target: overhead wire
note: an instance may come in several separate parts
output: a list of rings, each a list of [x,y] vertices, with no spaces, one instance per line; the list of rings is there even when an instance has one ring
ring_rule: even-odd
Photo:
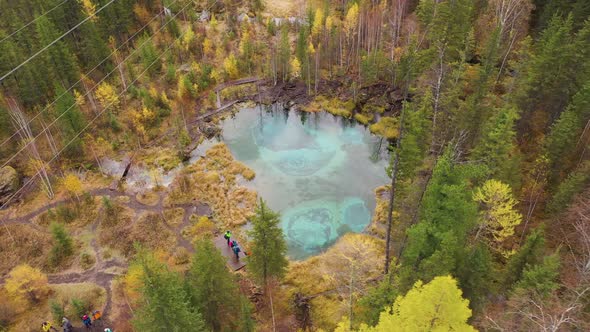
[[[79,132],[59,151],[47,162],[42,164],[40,169],[34,174],[14,193],[6,200],[2,207],[3,209],[10,204],[14,198],[32,182],[41,172],[46,170],[46,167],[57,159],[59,155],[65,151],[67,147],[71,144],[99,118],[108,108],[115,104],[114,100],[105,107]],[[153,61],[117,96],[122,97],[124,93],[148,71],[153,65],[159,61],[161,57],[171,49],[175,42],[171,42],[165,50]],[[184,11],[188,5],[184,6],[174,17]],[[182,37],[189,30],[187,29],[179,36]],[[169,21],[162,26],[166,26],[170,21]]]
[[[14,35],[26,28],[30,25],[35,22],[40,18],[48,14],[59,7],[65,3],[70,0],[65,0],[60,3],[54,7],[40,15],[28,23],[17,30],[13,32],[7,36],[3,38],[0,42],[1,43],[10,38]]]
[[[82,75],[80,79],[71,86],[60,95],[54,99],[51,103],[45,106],[42,110],[38,112],[27,122],[27,127],[36,119],[40,116],[60,99],[74,88],[78,84],[83,81],[84,77],[89,75],[97,69],[108,60],[112,56],[123,48],[123,46],[133,39],[156,19],[160,17],[161,13],[158,13],[153,17],[142,27],[138,30],[123,43],[119,47],[114,50],[106,57],[99,63],[94,67],[83,75]],[[22,127],[16,130],[12,135],[7,138],[0,144],[0,148],[7,144],[11,140],[22,130]],[[116,70],[114,69],[105,76],[112,74]],[[179,0],[174,0],[173,4]]]
[[[62,39],[70,33],[89,20],[104,9],[116,0],[111,0],[106,4],[100,8],[80,22],[57,38],[31,56],[29,58],[10,70],[0,78],[0,83],[5,79],[12,74],[42,53],[50,47]]]
[[[1,168],[9,164],[16,156],[22,152],[31,144],[44,133],[53,125],[60,119],[71,109],[77,105],[73,104],[65,110],[51,122],[48,126],[44,126],[44,127],[34,138],[30,140],[25,144],[15,153],[7,160],[3,164],[0,168]],[[132,51],[122,62],[123,63],[128,60],[149,41],[150,41],[154,38],[155,34],[147,39],[139,46]],[[94,89],[116,71],[116,69],[113,69],[104,77],[99,81],[82,96],[83,97],[87,96]],[[172,17],[175,18],[189,6],[190,2],[177,13]],[[170,21],[169,19],[157,32],[162,31],[168,24]]]

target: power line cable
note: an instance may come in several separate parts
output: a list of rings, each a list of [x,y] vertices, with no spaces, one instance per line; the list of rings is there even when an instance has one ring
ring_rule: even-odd
[[[64,1],[60,3],[51,9],[44,13],[38,16],[33,20],[28,23],[17,30],[13,32],[9,35],[0,40],[0,43],[4,42],[6,40],[22,30],[26,28],[30,25],[35,22],[40,18],[48,14],[62,5],[68,1],[70,0],[64,0]]]
[[[44,107],[41,111],[37,113],[27,122],[27,126],[31,124],[34,120],[44,113],[47,109],[53,105],[62,97],[67,93],[71,91],[78,83],[82,82],[84,76],[88,76],[104,63],[112,56],[117,52],[121,50],[129,41],[133,39],[150,24],[162,14],[158,13],[148,22],[140,29],[137,31],[123,43],[115,50],[113,51],[92,69],[84,74],[82,77],[69,88],[66,90],[52,102]],[[18,134],[23,128],[18,128],[11,136],[7,138],[0,144],[0,148],[2,147]],[[177,2],[179,0],[174,0],[173,4]],[[115,70],[113,70],[108,74],[110,74]]]
[[[70,33],[89,20],[105,8],[114,2],[116,0],[111,0],[106,4],[100,8],[83,20],[77,24],[72,28],[60,36],[27,59],[5,74],[0,78],[0,83],[9,76],[26,64],[30,61],[35,58],[46,50],[53,45],[62,39]]]
[[[23,151],[38,138],[44,133],[62,117],[71,109],[77,104],[73,104],[64,111],[57,117],[47,126],[41,131],[31,140],[22,146],[21,149],[11,156],[0,168],[4,167],[13,160],[19,154]],[[154,38],[155,34],[147,39],[138,47],[123,60],[122,63],[128,60],[149,41],[150,41]],[[116,69],[111,70],[111,71],[84,94],[83,97],[87,96],[88,94],[113,73]],[[189,3],[176,14],[171,18],[175,18],[182,12],[187,8],[190,3]],[[157,32],[162,31],[172,20],[168,20]]]
[[[54,155],[52,159],[45,163],[41,164],[41,169],[31,176],[25,184],[13,194],[9,198],[3,205],[3,208],[9,205],[9,203],[41,173],[41,171],[46,170],[47,165],[55,161],[59,155],[65,151],[67,147],[71,144],[87,129],[110,107],[115,104],[112,102],[105,107],[78,133],[59,151]],[[148,71],[154,64],[158,62],[163,55],[169,51],[174,44],[172,41],[168,46],[158,57],[133,80],[129,86],[128,85],[118,97],[122,97],[124,93]],[[187,29],[179,36],[182,37],[186,33]],[[184,11],[185,7],[178,12]]]

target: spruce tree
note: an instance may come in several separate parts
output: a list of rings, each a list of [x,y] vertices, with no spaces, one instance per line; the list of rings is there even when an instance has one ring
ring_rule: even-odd
[[[82,140],[78,134],[82,131],[85,126],[85,119],[76,102],[74,96],[59,85],[57,85],[55,91],[55,96],[60,96],[55,103],[56,117],[59,117],[62,131],[64,134],[64,146],[68,143],[67,154],[70,156],[81,156],[83,152],[82,149]]]
[[[47,49],[48,55],[49,56],[48,63],[50,65],[53,76],[56,79],[63,85],[69,87],[78,81],[80,75],[78,66],[75,58],[67,45],[63,40],[59,40]],[[39,16],[36,22],[36,27],[38,36],[41,43],[41,47],[44,47],[55,41],[61,35],[52,22],[45,16]]]
[[[287,246],[284,238],[282,229],[279,227],[280,219],[279,215],[267,207],[264,201],[261,198],[256,210],[256,214],[252,220],[253,229],[248,233],[252,240],[251,245],[251,254],[248,258],[249,270],[258,281],[265,285],[270,278],[281,278],[284,274],[288,264],[286,257]]]
[[[538,296],[545,297],[558,288],[559,286],[558,280],[560,271],[560,261],[558,253],[549,256],[545,256],[540,264],[534,265],[527,265],[524,270],[521,279],[516,283],[516,288],[526,291]]]
[[[231,329],[232,322],[238,322],[239,314],[241,308],[239,291],[235,280],[230,272],[227,268],[225,259],[209,238],[198,240],[195,246],[195,253],[187,275],[186,281],[190,296],[190,302],[202,315],[204,321],[211,330],[216,331]]]
[[[200,313],[189,303],[189,295],[179,274],[169,269],[166,265],[160,262],[150,253],[140,249],[134,264],[141,266],[141,292],[142,296],[139,307],[136,311],[132,322],[135,328],[139,331],[151,332],[170,331],[178,332],[191,331],[205,331],[206,329]]]
[[[427,188],[422,202],[419,222],[408,230],[408,242],[401,261],[402,265],[400,273],[402,289],[407,289],[417,280],[429,281],[435,276],[454,272],[459,268],[460,258],[465,254],[468,234],[476,224],[477,218],[477,205],[472,201],[470,182],[473,178],[481,177],[482,172],[481,168],[465,165],[457,165],[453,160],[454,154],[451,148],[447,148],[445,152],[438,160]]]
[[[545,247],[544,229],[541,227],[532,231],[527,237],[523,245],[515,254],[510,257],[506,266],[504,281],[504,286],[509,289],[516,282],[520,280],[526,268],[534,265],[539,264]]]
[[[581,147],[578,141],[585,127],[590,119],[590,83],[587,83],[582,89],[577,92],[572,101],[551,128],[546,140],[545,149],[546,154],[550,162],[552,172],[550,181],[554,184],[563,177],[563,173],[571,170],[572,164],[578,163],[581,152],[579,151]]]
[[[519,172],[518,156],[516,153],[515,135],[516,137],[515,124],[518,118],[518,112],[516,108],[512,107],[504,107],[496,110],[496,114],[489,119],[484,127],[482,137],[472,151],[471,159],[472,161],[481,163],[488,167],[491,176],[502,181],[510,184],[514,187],[518,188],[519,184],[518,176]]]
[[[67,232],[63,224],[53,222],[50,227],[53,239],[53,245],[50,252],[50,264],[55,267],[55,266],[59,265],[62,261],[73,253],[73,243],[71,238]]]

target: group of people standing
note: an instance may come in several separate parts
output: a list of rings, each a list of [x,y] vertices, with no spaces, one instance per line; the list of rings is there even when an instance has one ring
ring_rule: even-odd
[[[231,240],[231,236],[232,236],[231,232],[228,230],[227,230],[224,235],[224,237],[227,241],[228,246],[230,247],[235,255],[237,261],[238,260],[239,262],[239,253],[242,251],[239,245],[236,240]]]
[[[85,313],[81,318],[82,322],[87,329],[92,329],[93,321],[95,322],[101,318],[103,314],[97,310],[92,313],[92,317]],[[63,317],[61,326],[64,332],[73,332],[73,326],[68,318]],[[58,331],[50,322],[44,321],[41,327],[43,332]],[[112,332],[111,328],[105,328],[103,332]]]

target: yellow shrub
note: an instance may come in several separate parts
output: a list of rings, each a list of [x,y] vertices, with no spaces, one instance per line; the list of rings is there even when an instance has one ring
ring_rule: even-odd
[[[369,127],[370,131],[375,134],[383,137],[389,139],[393,139],[398,137],[399,133],[399,126],[397,118],[389,117],[382,117],[377,123],[373,124]]]
[[[37,269],[24,264],[17,266],[11,270],[5,284],[5,288],[10,298],[16,303],[20,305],[30,305],[35,304],[46,298],[49,292],[47,276]]]
[[[354,117],[357,121],[365,125],[369,124],[369,122],[373,119],[373,115],[371,114],[367,115],[360,113],[356,113]]]

